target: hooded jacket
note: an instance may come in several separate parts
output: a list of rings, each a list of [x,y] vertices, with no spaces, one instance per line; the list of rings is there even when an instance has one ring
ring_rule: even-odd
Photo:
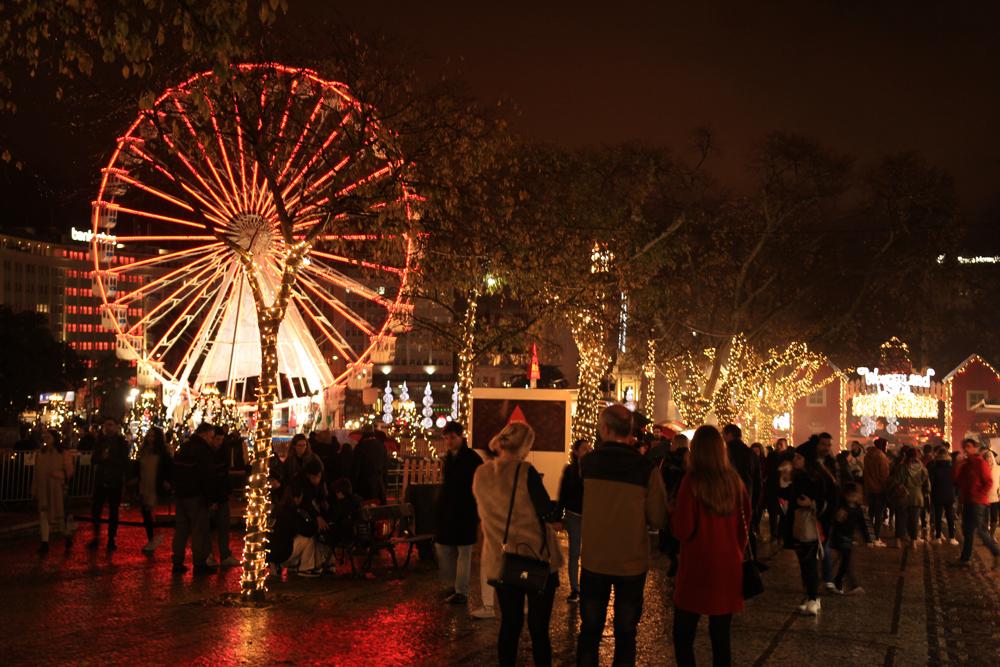
[[[582,567],[589,572],[613,576],[632,576],[644,574],[649,568],[649,547],[648,526],[663,529],[667,522],[667,498],[662,479],[651,462],[633,447],[622,443],[605,442],[581,460],[581,471],[584,486],[582,534]]]

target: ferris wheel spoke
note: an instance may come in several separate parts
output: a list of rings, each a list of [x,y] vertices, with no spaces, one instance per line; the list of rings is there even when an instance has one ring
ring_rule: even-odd
[[[218,191],[229,205],[230,209],[235,212],[239,209],[239,205],[229,196],[228,190],[208,153],[205,146],[194,127],[186,110],[176,96],[171,99],[174,105],[180,115],[204,161],[215,180],[218,187]],[[214,122],[214,113],[212,116]]]
[[[194,212],[193,207],[189,204],[158,189],[148,185],[130,176],[124,169],[115,169],[113,174],[115,178],[138,188],[163,200],[173,204],[189,212]]]
[[[182,278],[184,274],[207,262],[212,266],[223,258],[224,251],[220,248],[205,256],[197,259],[149,282],[121,296],[108,304],[110,306],[121,306],[134,301],[155,288],[165,286]]]
[[[245,160],[245,155],[241,116],[239,112],[239,104],[234,100],[235,125],[237,144],[237,153],[239,160],[240,176],[240,180],[242,195],[242,200],[245,208],[249,209],[249,202],[248,187]]]
[[[304,275],[300,275],[300,283],[321,300],[332,308],[359,329],[369,336],[374,335],[375,331],[370,323],[336,298],[332,297],[316,283]]]
[[[290,178],[282,193],[282,198],[287,198],[292,190],[302,179],[308,171],[324,154],[330,145],[339,135],[341,131],[356,109],[350,108],[343,116],[340,121],[320,147],[315,152],[303,167],[298,170],[294,176]]]
[[[275,142],[276,146],[280,146],[283,138],[292,106],[299,81],[298,79],[293,79],[289,86],[289,90],[281,119],[279,124]],[[270,162],[272,169],[276,158],[276,154],[272,154]]]
[[[168,296],[164,298],[132,325],[126,333],[127,335],[134,334],[137,328],[154,317],[153,316],[162,311],[170,311],[191,294],[180,295],[186,292],[193,292],[200,289],[204,289],[213,281],[219,277],[218,273],[210,274],[206,280],[199,280],[206,275],[218,268],[219,258],[215,261],[210,263],[199,271],[193,276],[184,278],[182,284]]]
[[[173,321],[168,329],[154,345],[149,348],[153,353],[162,348],[163,355],[179,340],[179,336],[163,345],[176,328],[183,323],[185,325],[197,319],[221,289],[226,289],[229,293],[223,298],[228,298],[232,293],[233,276],[238,267],[234,266],[224,274],[225,278],[214,291],[209,292],[208,288],[212,282],[207,283],[204,289],[188,301],[188,305]],[[200,304],[195,312],[188,317],[189,312],[196,304]]]
[[[226,310],[223,304],[225,294],[220,291],[212,301],[210,313],[203,320],[187,349],[182,356],[181,360],[177,367],[181,384],[186,384],[194,367],[204,351],[212,331],[216,330],[220,326]]]
[[[315,224],[317,220],[323,219],[324,215],[320,212],[313,212],[330,202],[330,197],[325,197],[315,202],[307,205],[296,211],[296,217],[304,220],[295,224],[292,229],[301,229]],[[405,195],[395,200],[374,202],[359,213],[353,214],[356,216],[374,213],[393,204],[398,204],[405,203],[406,199]],[[342,221],[347,219],[352,216],[347,213],[339,213],[331,219],[331,222]]]
[[[173,174],[158,161],[132,143],[129,147],[131,153],[147,162],[168,179],[180,187],[186,192],[197,199],[205,208],[213,212],[217,217],[217,219],[227,219],[228,214],[224,211],[225,207],[219,208],[217,203],[209,202],[209,195],[204,194],[197,188],[188,183],[187,181]]]
[[[329,321],[307,295],[303,293],[294,293],[292,297],[324,336],[345,358],[349,363],[357,360],[357,354]]]
[[[322,269],[314,265],[304,267],[305,272],[312,276],[318,277],[330,284],[347,290],[390,310],[395,303],[381,295],[376,291],[349,277],[332,269],[326,268]]]
[[[190,220],[130,208],[124,207],[112,202],[100,202],[99,205],[109,210],[114,210],[120,213],[124,213],[140,217],[148,218],[199,229],[207,229],[204,224]]]
[[[278,176],[277,181],[281,184],[287,174],[305,139],[312,126],[312,124],[324,103],[324,97],[320,94],[317,102],[303,128],[303,129],[295,143]]]
[[[215,203],[218,207],[218,212],[225,212],[231,215],[234,213],[228,206],[200,172],[195,167],[193,163],[168,134],[164,133],[161,136],[166,144],[178,159],[201,185],[205,192]]]
[[[167,253],[143,260],[136,261],[130,264],[123,264],[118,266],[103,270],[104,273],[113,274],[121,273],[131,271],[140,267],[148,266],[176,260],[188,256],[206,253],[221,248],[222,242],[216,242],[208,245]]]
[[[310,251],[310,255],[340,263],[353,265],[371,269],[381,271],[402,275],[406,272],[405,268],[394,267],[361,260],[354,259],[343,256],[316,250]]]
[[[128,235],[126,236],[116,236],[117,242],[122,243],[164,242],[173,241],[179,242],[200,241],[215,241],[219,239],[213,235],[186,235],[182,236],[172,235]]]
[[[300,209],[297,213],[300,214],[326,204],[332,199],[336,199],[348,195],[359,187],[375,182],[392,173],[394,165],[390,163],[378,169],[364,177],[353,182],[344,187],[330,197],[325,197]],[[309,185],[302,191],[288,201],[287,205],[290,210],[318,188],[331,176],[339,171],[350,158],[344,158],[340,163],[316,182]]]
[[[234,176],[231,161],[230,161],[223,136],[220,130],[217,116],[215,108],[207,94],[202,94],[210,110],[210,116],[214,133],[218,144],[220,155],[228,177],[228,182],[233,196],[233,200],[240,203],[240,194],[237,186],[237,182]],[[243,204],[245,207],[245,200]]]
[[[292,195],[295,183],[290,183],[283,192],[283,196],[286,200],[286,205],[289,210],[293,210],[298,203],[305,198],[307,194],[314,191],[340,171],[352,160],[350,155],[343,158],[332,168],[322,175],[315,181],[307,185],[299,192]]]

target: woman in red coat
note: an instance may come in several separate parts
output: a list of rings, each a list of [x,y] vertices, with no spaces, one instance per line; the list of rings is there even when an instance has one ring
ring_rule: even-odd
[[[674,598],[675,607],[673,635],[677,665],[684,667],[695,664],[693,646],[700,615],[708,615],[714,665],[729,665],[731,661],[730,639],[732,614],[743,611],[742,564],[747,541],[747,527],[752,517],[749,496],[737,472],[730,466],[724,441],[718,430],[711,426],[701,426],[694,434],[690,447],[689,469],[679,489],[672,520],[672,531],[681,546]]]

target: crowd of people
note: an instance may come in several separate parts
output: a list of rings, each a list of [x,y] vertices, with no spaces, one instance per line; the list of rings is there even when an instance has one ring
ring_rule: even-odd
[[[821,432],[795,448],[782,438],[772,445],[746,444],[739,426],[701,426],[690,439],[679,433],[671,439],[643,435],[626,407],[612,404],[600,414],[597,443],[575,442],[553,499],[528,459],[536,435],[527,423],[508,423],[481,454],[469,447],[461,424],[451,421],[437,434],[443,474],[433,513],[433,548],[448,605],[469,603],[473,550],[482,535],[480,574],[482,605],[470,612],[475,619],[500,618],[497,654],[501,665],[514,665],[526,620],[535,664],[551,665],[550,623],[563,560],[568,560],[567,602],[578,606],[577,664],[597,665],[609,604],[613,604],[614,665],[634,665],[651,549],[650,536],[669,561],[666,575],[673,580],[673,644],[678,665],[693,665],[696,630],[702,616],[707,616],[714,664],[731,664],[731,619],[754,593],[748,584],[766,568],[757,555],[765,540],[795,553],[804,593],[798,612],[818,617],[822,594],[853,595],[865,593],[853,570],[854,546],[916,548],[929,543],[962,545],[954,567],[968,567],[978,539],[993,556],[992,569],[1000,569],[1000,462],[992,451],[967,438],[956,452],[947,444],[891,448],[883,437],[866,447],[856,441],[836,453],[831,435]],[[173,572],[186,573],[188,546],[195,575],[240,564],[229,549],[230,500],[236,487],[233,463],[246,452],[240,435],[204,422],[172,454],[161,429],[149,428],[133,457],[115,419],[108,419],[89,444],[96,475],[92,506],[93,536],[87,547],[100,547],[104,508],[108,508],[106,549],[115,550],[123,491],[133,486],[141,507],[148,554],[161,544],[153,512],[166,495],[173,497],[176,516],[172,545]],[[383,442],[370,433],[353,447],[322,432],[296,436],[270,460],[270,483],[274,512],[267,560],[274,576],[287,569],[307,578],[335,570],[337,549],[350,546],[363,504],[385,504],[388,456]],[[73,544],[64,488],[74,469],[57,431],[45,431],[35,461],[34,492],[38,502],[43,554],[55,529]],[[569,552],[564,556],[556,534],[566,532]]]
[[[172,571],[181,575],[191,568],[195,574],[206,574],[241,564],[230,545],[231,501],[241,495],[248,469],[244,437],[221,426],[202,423],[173,450],[162,428],[149,427],[133,453],[116,420],[110,417],[85,433],[78,447],[86,446],[95,473],[91,509],[92,534],[86,548],[116,550],[122,500],[131,496],[140,509],[147,542],[140,549],[152,555],[163,541],[165,531],[157,528],[156,508],[167,502],[173,503]],[[286,568],[308,578],[333,569],[332,556],[335,547],[348,541],[363,502],[382,503],[386,501],[385,473],[389,461],[384,444],[371,434],[356,445],[339,443],[330,431],[294,436],[287,446],[277,446],[269,467],[269,483],[275,508],[268,558],[274,576]],[[75,530],[66,490],[75,468],[71,452],[57,430],[44,430],[36,453],[32,490],[38,506],[41,543],[38,553],[47,554],[52,533],[63,534],[67,550],[72,547]]]
[[[772,445],[746,444],[739,426],[699,427],[690,440],[681,433],[671,439],[643,437],[633,425],[633,414],[618,404],[600,414],[596,447],[585,441],[574,442],[554,500],[550,498],[538,472],[527,461],[535,436],[529,425],[512,422],[491,441],[481,460],[468,446],[457,423],[442,434],[446,455],[435,537],[446,601],[453,604],[467,603],[472,551],[479,523],[482,534],[482,606],[470,612],[477,620],[499,616],[498,655],[500,665],[514,665],[526,615],[534,664],[551,665],[550,621],[562,563],[568,559],[568,603],[579,605],[578,665],[597,665],[609,605],[613,599],[614,665],[636,663],[636,640],[650,560],[650,532],[659,531],[654,544],[667,556],[673,587],[673,645],[678,665],[695,665],[693,646],[700,618],[706,615],[714,665],[731,664],[731,619],[762,586],[759,573],[767,569],[757,552],[768,541],[795,554],[804,592],[798,613],[819,616],[821,594],[856,595],[865,593],[853,569],[854,546],[916,548],[930,542],[963,546],[953,566],[968,567],[976,538],[993,554],[992,569],[1000,569],[1000,551],[995,540],[1000,499],[1000,467],[991,451],[970,438],[954,453],[949,445],[891,448],[879,437],[867,448],[857,441],[835,454],[832,436],[821,432],[795,448],[782,438]],[[563,554],[555,535],[561,530],[567,534],[568,555]],[[956,534],[956,506],[961,512],[961,535]]]

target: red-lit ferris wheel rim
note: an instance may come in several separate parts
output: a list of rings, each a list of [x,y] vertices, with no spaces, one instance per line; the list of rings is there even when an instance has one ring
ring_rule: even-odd
[[[129,264],[102,267],[102,240],[107,211],[150,220],[157,224],[205,230],[204,225],[179,214],[168,214],[122,205],[118,188],[137,189],[163,203],[193,212],[185,199],[197,196],[221,227],[243,214],[240,204],[267,216],[267,197],[261,176],[258,184],[257,163],[243,153],[241,143],[230,157],[213,110],[212,122],[220,151],[214,155],[225,164],[215,165],[195,134],[178,99],[196,92],[197,85],[215,76],[205,71],[164,92],[151,106],[155,110],[173,102],[189,129],[204,160],[201,164],[170,143],[202,187],[200,192],[172,193],[153,187],[121,166],[124,155],[161,171],[168,180],[171,175],[142,152],[139,131],[150,119],[141,113],[118,143],[103,173],[92,217],[92,253],[97,287],[104,312],[114,315],[104,319],[116,334],[120,346],[143,363],[160,382],[191,385],[190,379],[159,361],[167,356],[158,348],[206,291],[234,296],[233,282],[242,281],[234,258],[215,234],[155,234],[116,236],[113,243],[126,247],[180,244],[186,247]],[[396,267],[354,256],[313,250],[291,301],[311,323],[312,334],[322,333],[330,344],[344,356],[345,366],[328,384],[339,385],[367,366],[373,351],[391,335],[410,308],[407,298],[408,279],[416,258],[416,244],[411,233],[394,235],[360,234],[328,235],[345,242],[376,241],[398,245],[401,260]],[[347,112],[339,125],[362,106],[344,84],[324,79],[310,70],[274,64],[242,64],[233,67],[235,72],[292,78],[281,127],[283,132],[299,81],[322,89],[300,137],[291,146],[280,177],[297,170],[299,179],[321,155],[299,150],[325,99],[334,98]],[[151,346],[136,334],[153,313],[146,313],[135,323],[116,314],[136,297],[147,298],[159,287],[179,282],[181,286],[159,303],[168,303],[189,284],[196,284],[199,297],[192,298],[166,334]],[[385,308],[383,321],[372,324],[332,295],[332,288],[343,288]],[[330,265],[334,264],[383,273],[393,282],[393,296],[385,297]],[[122,296],[117,288],[120,277],[141,268],[144,272],[164,264],[172,268],[145,285]],[[334,331],[328,315],[332,311],[366,334],[366,344],[357,349],[350,346],[340,331]],[[341,189],[343,193],[386,176],[396,165],[387,161],[381,168]],[[407,221],[412,221],[411,195],[401,190],[399,202],[383,201],[382,206],[401,202]],[[310,219],[306,216],[294,225],[297,232],[308,228]],[[198,342],[211,320],[206,318],[193,339]],[[335,129],[319,149],[325,151],[339,131]],[[376,122],[366,130],[374,134],[383,132]],[[176,307],[159,307],[161,319]],[[296,184],[291,180],[283,189],[288,194]],[[231,286],[223,288],[227,275]]]

